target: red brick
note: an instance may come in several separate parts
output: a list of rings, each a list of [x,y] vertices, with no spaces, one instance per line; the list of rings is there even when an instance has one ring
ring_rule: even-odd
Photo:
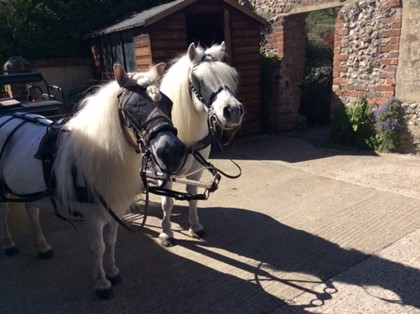
[[[382,104],[384,103],[389,99],[385,98],[378,98],[374,99],[374,102],[377,104]]]
[[[381,91],[386,92],[391,91],[393,92],[395,88],[393,85],[378,85],[380,86],[376,86],[376,90],[379,91]]]
[[[394,36],[389,38],[389,43],[392,44],[399,44],[400,40],[400,36]]]
[[[349,30],[346,28],[342,28],[340,29],[336,29],[335,34],[339,36],[345,36],[349,34]]]
[[[381,52],[398,51],[399,47],[399,45],[393,44],[384,44],[386,45],[381,45],[380,49],[380,53]]]
[[[399,58],[399,51],[391,51],[393,52],[389,52],[389,57],[392,58]]]
[[[390,78],[386,79],[386,84],[389,84],[394,86],[396,85],[396,81],[395,78]]]
[[[333,57],[335,57],[335,60],[344,61],[346,61],[348,59],[348,55],[346,54],[339,54]]]
[[[398,64],[398,60],[393,58],[384,58],[380,60],[380,64],[383,65],[396,65]]]
[[[338,77],[334,78],[334,83],[337,84],[343,84],[347,83],[347,78],[341,77]]]
[[[400,36],[401,32],[401,30],[399,29],[390,29],[386,30],[383,30],[381,33],[382,37],[389,37],[396,36]]]
[[[395,92],[394,94],[395,89],[391,90],[393,91],[386,91],[382,92],[383,97],[387,98],[388,99],[395,96]]]
[[[385,9],[395,7],[401,7],[401,0],[387,0],[389,1],[384,1],[381,6],[382,9]]]
[[[392,22],[391,24],[391,28],[394,29],[401,29],[401,25],[402,25],[401,21],[395,21],[397,22]]]

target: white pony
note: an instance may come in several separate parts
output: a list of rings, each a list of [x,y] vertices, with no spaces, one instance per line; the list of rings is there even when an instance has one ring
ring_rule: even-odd
[[[224,131],[236,131],[241,124],[244,113],[244,107],[235,97],[238,81],[238,73],[234,68],[222,61],[225,55],[225,42],[206,49],[191,43],[186,54],[172,61],[172,65],[167,70],[162,79],[161,86],[161,91],[173,101],[172,121],[178,132],[178,136],[185,144],[190,152],[197,151],[206,159],[209,157],[212,139],[210,129],[217,129]],[[162,230],[160,236],[163,246],[170,246],[174,244],[174,239],[171,227],[170,217],[174,202],[173,198],[163,196],[162,203],[163,215]],[[193,154],[189,154],[183,169],[175,175],[193,180],[200,180],[203,170],[202,166],[195,158]],[[197,215],[197,200],[191,200],[189,204],[189,216],[190,230],[193,236],[202,238],[206,235]],[[193,185],[187,185],[187,192],[196,195],[197,187]],[[171,183],[167,183],[167,188],[171,189]]]
[[[52,256],[51,246],[46,241],[40,227],[38,215],[39,207],[68,218],[72,214],[79,213],[84,217],[87,229],[89,246],[94,257],[93,279],[95,291],[100,298],[112,298],[112,285],[118,284],[121,280],[114,256],[115,245],[120,219],[141,189],[139,171],[141,164],[138,141],[142,141],[142,148],[149,147],[155,161],[164,173],[178,172],[184,163],[186,152],[185,145],[175,136],[175,131],[169,118],[171,104],[168,98],[160,93],[157,87],[165,65],[160,63],[145,73],[137,73],[130,78],[120,65],[114,65],[114,73],[116,80],[104,85],[82,101],[80,110],[59,129],[51,146],[43,149],[56,158],[51,161],[45,152],[40,152],[40,142],[46,133],[54,133],[52,122],[38,115],[20,113],[0,116],[0,222],[2,247],[8,255],[14,255],[17,250],[8,228],[7,219],[9,210],[7,202],[13,201],[24,202],[29,217],[35,232],[36,246],[41,257],[48,258]],[[33,155],[41,155],[42,161],[34,158]],[[53,161],[54,167],[48,166]]]

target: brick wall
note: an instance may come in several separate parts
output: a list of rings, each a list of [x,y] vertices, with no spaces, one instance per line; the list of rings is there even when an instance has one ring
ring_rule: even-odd
[[[381,103],[394,96],[396,92],[397,76],[396,78],[399,57],[402,17],[402,0],[360,0],[358,1],[344,1],[336,23],[333,70],[333,98],[331,108],[333,114],[338,104],[348,104],[353,102],[359,97],[366,97],[370,103]],[[272,104],[273,112],[272,130],[283,130],[293,128],[297,123],[300,98],[300,91],[299,87],[302,82],[304,59],[304,14],[283,15],[293,9],[336,2],[332,0],[297,0],[291,1],[249,0],[256,11],[260,13],[268,11],[272,15],[271,24],[263,49],[278,56],[281,60],[275,79],[273,83],[279,90],[273,94]]]
[[[401,21],[402,17],[400,0],[384,0],[378,3],[374,1],[360,5],[350,3],[342,8],[336,22],[336,27],[334,45],[333,78],[333,85],[332,89],[335,96],[332,106],[333,112],[339,104],[346,104],[353,103],[358,97],[366,97],[370,103],[382,103],[391,97],[395,96],[396,76],[399,54],[399,44],[401,33]]]

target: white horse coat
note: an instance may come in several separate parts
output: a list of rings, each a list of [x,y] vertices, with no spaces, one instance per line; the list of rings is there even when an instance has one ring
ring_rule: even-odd
[[[155,107],[160,104],[161,95],[156,85],[164,68],[164,64],[159,64],[146,73],[139,73],[129,78],[121,66],[115,65],[114,70],[116,80],[101,87],[93,94],[82,101],[81,108],[64,126],[58,137],[56,156],[53,169],[56,182],[56,190],[54,195],[48,195],[35,201],[27,200],[26,208],[34,229],[36,238],[36,245],[42,257],[51,257],[51,246],[46,242],[39,223],[38,207],[53,212],[57,210],[63,217],[77,211],[82,214],[86,222],[89,243],[94,259],[93,279],[95,283],[94,288],[100,298],[108,298],[112,296],[111,284],[116,284],[120,281],[119,270],[115,264],[114,253],[118,224],[105,209],[103,204],[97,200],[100,195],[117,216],[121,217],[141,190],[139,171],[141,164],[141,157],[127,140],[122,119],[119,114],[128,116],[132,112],[140,112],[150,106]],[[42,121],[49,123],[44,119],[34,122],[6,115],[0,117],[0,179],[3,197],[14,198],[47,190],[47,185],[44,180],[42,162],[34,157],[47,126],[42,125]],[[182,152],[186,149],[169,128],[154,135],[150,143],[153,151],[157,152],[159,147],[154,147],[157,141],[166,148],[153,156],[164,169],[167,161],[179,167],[183,164]],[[0,196],[0,223],[2,247],[7,253],[12,254],[18,252],[7,225],[8,205]],[[89,188],[89,192],[97,199],[95,203],[79,203],[75,190],[75,185]],[[137,116],[129,121],[132,133],[148,130],[146,117]],[[169,123],[169,118],[165,118],[161,123]],[[134,104],[130,99],[139,99]],[[128,99],[123,104],[120,99]],[[37,120],[33,114],[29,116]]]
[[[190,45],[186,54],[172,61],[162,79],[161,86],[161,91],[173,101],[172,120],[178,131],[178,136],[189,149],[209,135],[208,119],[210,115],[215,118],[219,127],[226,130],[238,128],[241,124],[244,113],[244,107],[235,97],[238,81],[238,73],[234,68],[222,61],[225,54],[225,46],[224,42],[220,45],[215,45],[207,49]],[[171,227],[170,217],[174,201],[171,197],[162,197],[162,208],[164,213],[160,237],[164,246],[172,246],[174,241]],[[184,176],[192,180],[200,180],[202,173],[202,166],[190,153],[182,170],[175,175],[180,177]],[[189,202],[189,214],[190,230],[195,237],[205,237],[204,227],[200,224],[197,212],[197,201],[193,200]],[[209,156],[211,147],[210,145],[199,151],[206,160]],[[187,193],[197,194],[197,186],[187,185]],[[167,188],[171,188],[171,183],[168,183]]]

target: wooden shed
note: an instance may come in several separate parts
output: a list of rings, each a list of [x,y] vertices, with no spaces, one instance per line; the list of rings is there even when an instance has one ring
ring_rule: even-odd
[[[260,67],[259,62],[260,40],[260,29],[267,21],[248,8],[242,6],[235,0],[176,0],[133,15],[114,24],[103,28],[86,35],[90,43],[94,60],[95,74],[98,79],[104,80],[112,78],[112,63],[118,63],[123,64],[127,71],[145,71],[153,64],[160,62],[167,62],[185,52],[191,42],[199,43],[205,47],[225,40],[227,47],[227,62],[238,70],[240,77],[238,96],[245,106],[246,115],[241,134],[255,133],[260,131],[261,116],[260,101]]]

